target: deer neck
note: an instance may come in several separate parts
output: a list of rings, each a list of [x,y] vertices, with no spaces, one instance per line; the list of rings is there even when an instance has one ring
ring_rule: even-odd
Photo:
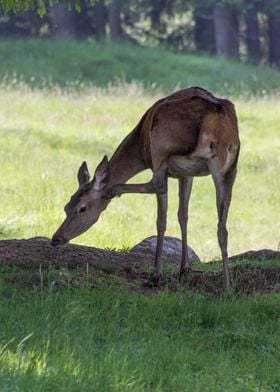
[[[131,178],[141,171],[146,169],[147,167],[142,157],[137,129],[136,129],[127,136],[119,146],[113,155],[109,163],[110,167],[110,174],[109,187],[110,187],[116,184],[122,184],[127,182]]]

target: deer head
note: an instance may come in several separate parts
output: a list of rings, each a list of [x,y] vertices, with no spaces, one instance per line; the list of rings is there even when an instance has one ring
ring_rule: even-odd
[[[110,200],[105,200],[102,196],[109,180],[109,164],[107,156],[105,156],[96,169],[94,177],[91,181],[86,162],[83,162],[78,171],[78,178],[79,188],[72,196],[64,208],[66,214],[66,218],[53,236],[51,242],[52,245],[59,246],[67,244],[73,238],[78,236],[90,228],[93,224],[97,222],[102,211],[105,210]]]

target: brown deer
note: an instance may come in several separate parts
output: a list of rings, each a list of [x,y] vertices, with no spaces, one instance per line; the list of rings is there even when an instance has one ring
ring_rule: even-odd
[[[84,161],[78,171],[79,187],[65,207],[66,218],[51,240],[52,245],[57,246],[65,244],[91,227],[99,218],[102,211],[106,209],[112,198],[127,193],[155,193],[157,197],[157,231],[158,235],[153,282],[157,283],[161,275],[161,259],[164,235],[166,228],[167,204],[167,185],[168,177],[179,178],[179,203],[178,216],[182,237],[182,257],[180,269],[180,277],[191,267],[187,250],[187,231],[188,209],[193,177],[211,174],[215,183],[218,218],[218,239],[222,255],[226,292],[231,295],[231,285],[228,264],[227,241],[228,234],[226,224],[231,198],[233,184],[236,176],[237,164],[240,146],[236,113],[233,105],[229,100],[217,98],[209,92],[197,86],[178,91],[158,101],[148,109],[132,132],[123,140],[109,162],[106,155],[96,169],[94,177],[91,181],[87,166]],[[152,179],[147,183],[139,184],[125,184],[129,179],[145,169],[151,169],[153,173]]]

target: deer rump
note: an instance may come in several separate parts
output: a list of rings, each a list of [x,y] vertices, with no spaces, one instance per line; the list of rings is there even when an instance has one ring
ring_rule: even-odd
[[[193,87],[188,89],[181,90],[158,101],[146,112],[133,132],[137,132],[139,138],[137,154],[141,155],[146,165],[154,171],[164,163],[168,161],[168,176],[177,178],[188,176],[204,176],[210,174],[208,159],[219,158],[219,168],[223,174],[235,163],[239,147],[237,119],[234,106],[229,100],[217,98],[208,91],[198,87]]]

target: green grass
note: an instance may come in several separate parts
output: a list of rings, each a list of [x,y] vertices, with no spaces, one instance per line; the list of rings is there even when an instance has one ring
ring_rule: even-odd
[[[135,85],[123,85],[104,91],[93,88],[83,93],[66,93],[59,89],[42,91],[25,88],[0,90],[1,189],[2,205],[0,213],[0,232],[2,238],[27,237],[41,235],[50,237],[64,218],[63,206],[77,187],[76,174],[80,164],[85,158],[92,173],[104,154],[111,156],[118,143],[134,126],[142,114],[156,98]],[[280,240],[279,201],[280,179],[278,175],[280,142],[278,125],[280,109],[279,99],[269,97],[247,100],[235,98],[240,124],[240,133],[242,145],[238,177],[235,185],[229,220],[230,255],[252,249],[268,248],[277,249]],[[117,248],[133,245],[147,236],[155,234],[156,207],[154,195],[127,195],[113,201],[101,217],[97,225],[74,242],[95,246]],[[214,188],[210,178],[200,178],[195,181],[190,207],[189,241],[201,258],[207,260],[218,257],[219,253],[216,237],[216,214]],[[177,201],[177,182],[171,179],[170,184],[168,227],[167,234],[179,236],[179,228],[176,217]],[[148,171],[134,181],[147,180],[152,175]]]
[[[141,83],[150,90],[160,90],[168,93],[176,88],[194,85],[198,85],[220,94],[241,95],[266,95],[279,90],[280,86],[280,73],[265,67],[258,67],[190,54],[178,54],[165,51],[159,48],[147,48],[124,44],[98,44],[93,41],[89,42],[34,40],[0,40],[1,61],[0,66],[0,78],[17,85],[19,79],[32,86],[50,86],[57,84],[62,87],[69,86],[75,89],[82,89],[86,86],[106,86],[117,81],[128,82],[136,81]]]
[[[235,101],[239,118],[242,147],[239,168],[229,219],[229,234],[230,254],[261,248],[278,248],[280,243],[279,198],[280,180],[279,97],[280,77],[276,71],[207,58],[127,46],[101,46],[90,42],[6,41],[0,42],[0,78],[2,82],[0,93],[0,198],[0,239],[27,238],[33,236],[51,236],[64,217],[63,206],[77,187],[76,171],[85,158],[92,172],[105,153],[111,156],[118,143],[135,125],[145,110],[162,94],[172,91],[178,86],[200,85]],[[63,269],[46,271],[24,271],[1,268],[0,289],[0,391],[153,391],[266,392],[279,390],[280,380],[279,295],[241,297],[230,300],[180,292],[173,294],[165,291],[156,295],[143,295],[126,285],[121,278],[107,275],[103,266],[92,275]],[[124,249],[155,233],[156,208],[154,195],[128,195],[113,201],[96,226],[74,241],[86,245]],[[189,243],[204,261],[219,257],[216,235],[216,217],[214,189],[210,178],[196,179],[190,204]],[[167,234],[180,236],[176,215],[177,203],[177,183],[170,180],[169,214]],[[151,173],[144,173],[134,181],[149,179]],[[217,270],[217,262],[206,268]],[[268,263],[277,269],[277,261]]]
[[[48,291],[26,292],[5,284],[1,286],[0,373],[0,389],[4,391],[81,391],[182,391],[261,391],[266,392],[279,390],[280,378],[279,297],[273,295],[229,300],[222,298],[211,298],[178,293],[172,296],[168,292],[151,296],[134,293],[114,288],[99,290],[76,289],[70,288],[57,292]]]

